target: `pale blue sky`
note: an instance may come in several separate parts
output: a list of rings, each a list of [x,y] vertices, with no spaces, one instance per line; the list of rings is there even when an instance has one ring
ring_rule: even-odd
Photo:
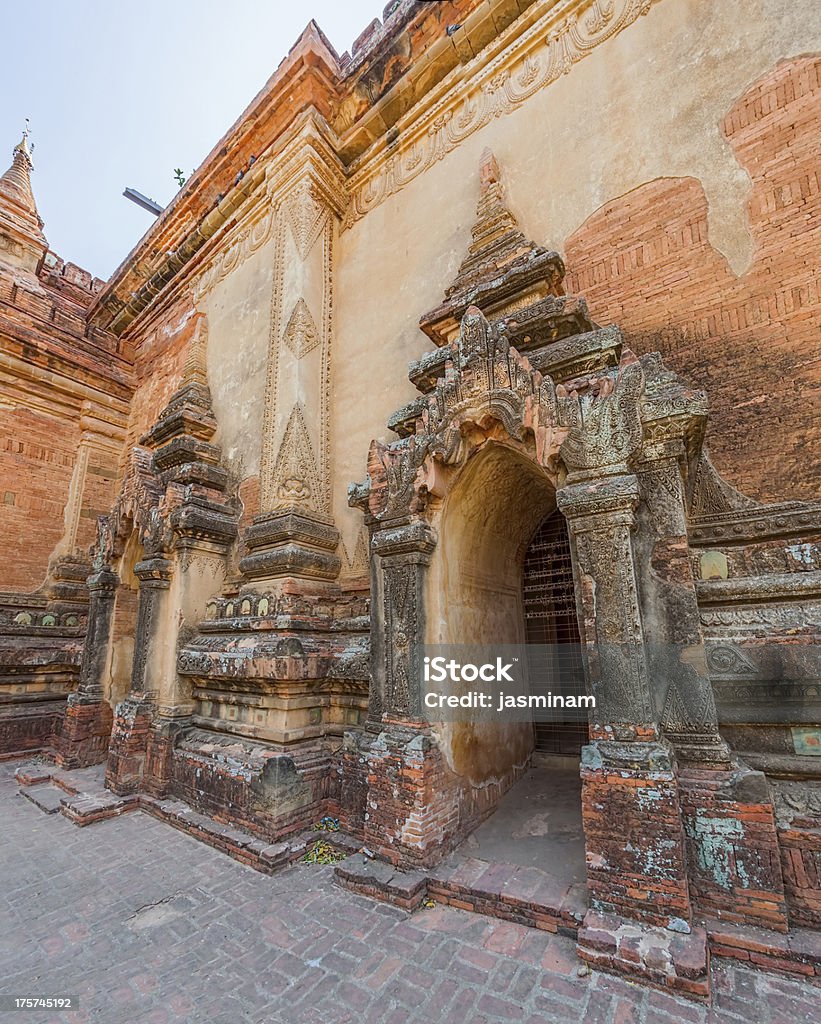
[[[107,279],[154,220],[152,216],[121,197],[128,185],[166,205],[177,190],[173,176],[175,166],[190,174],[258,92],[312,16],[341,54],[374,17],[380,17],[386,0],[131,0],[25,0],[3,8],[0,74],[0,173],[10,164],[12,147],[19,141],[25,117],[30,117],[35,146],[33,187],[50,246],[62,256]]]

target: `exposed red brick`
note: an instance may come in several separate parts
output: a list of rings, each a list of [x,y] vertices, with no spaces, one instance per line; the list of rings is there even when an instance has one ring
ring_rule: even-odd
[[[751,267],[738,278],[708,239],[707,202],[701,183],[693,178],[659,178],[607,203],[566,240],[569,289],[584,294],[598,323],[619,323],[631,347],[639,352],[660,350],[669,365],[709,393],[711,414],[708,443],[719,467],[738,488],[765,500],[818,497],[821,468],[808,454],[821,444],[821,422],[814,409],[819,381],[817,341],[821,327],[821,303],[815,271],[821,261],[821,184],[817,172],[817,140],[821,124],[821,89],[818,85],[819,58],[803,58],[780,64],[742,96],[723,121],[723,131],[739,162],[750,174],[753,184],[746,212],[755,249]],[[755,437],[756,458],[749,458],[749,437]]]

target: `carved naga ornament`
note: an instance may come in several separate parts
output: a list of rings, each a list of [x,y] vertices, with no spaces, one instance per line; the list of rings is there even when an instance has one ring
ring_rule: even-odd
[[[640,412],[640,402],[644,389],[644,372],[641,364],[632,352],[625,350],[617,372],[557,386],[556,392],[559,423],[568,431],[560,447],[561,458],[568,470],[568,482],[591,477],[611,476],[627,472],[630,464],[641,449],[643,433]]]

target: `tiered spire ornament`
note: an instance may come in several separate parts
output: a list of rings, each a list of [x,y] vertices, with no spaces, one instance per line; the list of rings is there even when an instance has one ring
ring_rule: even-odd
[[[564,293],[564,264],[558,254],[532,242],[522,232],[515,217],[506,204],[505,191],[498,163],[492,152],[487,148],[482,155],[480,167],[480,189],[470,247],[441,304],[420,319],[420,328],[440,347],[458,338],[462,318],[470,306],[475,306],[491,319],[511,310],[524,307],[549,296],[560,299]]]
[[[23,212],[37,221],[38,228],[41,228],[43,223],[38,214],[31,184],[30,174],[33,169],[32,148],[29,144],[29,137],[30,131],[27,118],[26,127],[20,141],[13,149],[13,155],[12,164],[0,178],[0,196],[12,201]]]
[[[48,246],[42,230],[43,222],[38,213],[31,185],[30,175],[33,168],[28,123],[21,140],[14,148],[11,165],[0,178],[0,260],[30,273],[34,272]]]

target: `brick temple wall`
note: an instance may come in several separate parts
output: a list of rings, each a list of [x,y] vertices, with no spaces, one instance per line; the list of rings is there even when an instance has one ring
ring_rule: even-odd
[[[130,412],[125,448],[126,453],[152,427],[180,382],[193,333],[192,309],[188,301],[182,300],[166,312],[160,322],[139,337],[135,345],[134,373],[136,384]]]
[[[130,346],[107,332],[87,325],[86,313],[103,284],[85,271],[47,251],[36,276],[16,278],[13,268],[0,263],[0,355],[9,368],[0,381],[0,591],[32,592],[43,584],[53,555],[85,552],[95,537],[97,516],[109,510],[116,494],[121,421],[130,392]],[[84,436],[91,441],[72,490],[72,482]]]
[[[63,511],[69,489],[80,432],[77,424],[29,409],[19,407],[10,410],[0,409],[0,557],[0,589],[27,591],[35,590],[44,581],[49,557],[63,534],[64,526]]]
[[[821,418],[818,414],[818,339],[821,328],[821,304],[815,270],[821,261],[821,177],[816,149],[821,125],[821,59],[809,57],[782,63],[752,86],[727,113],[721,128],[739,163],[749,172],[752,183],[747,214],[755,251],[748,271],[737,277],[708,238],[707,201],[700,182],[693,178],[659,178],[607,203],[570,236],[565,245],[569,290],[586,295],[594,319],[601,324],[620,323],[631,346],[638,352],[661,350],[670,366],[707,391],[712,409],[708,443],[717,465],[733,484],[757,499],[817,498],[821,473],[813,454],[821,441]]]

